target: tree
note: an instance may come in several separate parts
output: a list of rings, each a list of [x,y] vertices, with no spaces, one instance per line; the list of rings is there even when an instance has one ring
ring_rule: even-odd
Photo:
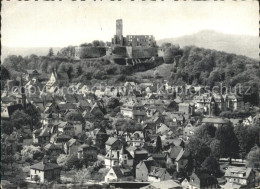
[[[107,103],[107,105],[106,103],[107,108],[113,109],[120,105],[118,98],[110,98]]]
[[[58,72],[63,73],[68,71],[68,69],[65,63],[61,63],[58,68]]]
[[[206,144],[210,144],[210,143],[213,139],[215,137],[215,133],[216,129],[213,124],[204,124],[199,127],[198,128],[195,133],[195,137],[202,139],[204,141],[205,141]]]
[[[30,103],[26,105],[25,113],[28,115],[28,122],[29,120],[31,130],[36,129],[34,128],[38,128],[37,127],[40,122],[40,115],[41,117],[39,110],[32,104]]]
[[[195,168],[198,168],[201,164],[210,154],[210,149],[203,140],[198,138],[192,137],[190,140],[188,146],[187,144],[187,149],[190,150],[191,154],[195,161]]]
[[[205,171],[210,174],[213,174],[215,176],[219,173],[220,167],[217,159],[213,156],[208,156],[201,165],[201,170]]]
[[[76,76],[79,77],[82,73],[83,75],[83,70],[81,66],[79,64],[76,68]]]
[[[77,154],[72,154],[74,155],[70,155],[67,160],[66,165],[69,169],[71,169],[76,168],[77,170],[82,168],[83,164],[81,160],[79,158],[78,160]]]
[[[30,125],[31,121],[30,123],[30,116],[27,114],[22,110],[17,110],[11,115],[11,119],[14,125],[17,129],[19,129],[26,125]]]
[[[50,57],[54,55],[53,48],[50,48],[47,56],[51,56]]]
[[[161,137],[158,135],[157,137],[155,151],[156,153],[160,153],[162,150],[162,144]]]
[[[2,133],[4,133],[8,135],[9,135],[13,132],[13,128],[14,126],[12,121],[7,121],[3,120],[1,125],[1,129]]]
[[[217,158],[218,160],[220,157],[222,147],[221,146],[221,142],[219,140],[215,139],[213,139],[210,144],[211,154],[211,156],[213,156]]]
[[[10,74],[8,70],[9,69],[7,69],[3,66],[1,64],[1,80],[6,80],[10,79]]]
[[[231,162],[231,158],[236,157],[237,153],[238,155],[239,147],[239,143],[237,138],[234,132],[233,126],[230,124],[225,124],[227,125],[223,125],[217,128],[215,136],[216,140],[217,138],[221,143],[222,149],[220,155],[220,157],[229,157],[230,159],[230,164]]]
[[[22,158],[24,161],[31,162],[34,160],[38,159],[38,160],[42,159],[44,155],[40,147],[38,147],[40,146],[36,147],[32,145],[28,146],[24,146],[21,152]]]
[[[260,167],[260,148],[257,146],[255,146],[255,148],[254,146],[248,154],[247,157],[247,166],[250,166],[248,167],[259,169]]]
[[[40,68],[43,73],[47,73],[48,64],[45,60],[44,63],[43,61]]]

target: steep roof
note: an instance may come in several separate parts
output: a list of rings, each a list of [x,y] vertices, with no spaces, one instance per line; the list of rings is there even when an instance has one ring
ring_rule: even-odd
[[[43,171],[51,170],[56,169],[61,169],[61,167],[57,164],[51,163],[47,163],[41,162],[36,164],[35,164],[30,167],[31,169],[35,169]]]
[[[166,168],[155,167],[153,166],[152,165],[151,170],[149,174],[149,176],[158,177],[160,178],[164,176],[163,175],[167,174],[168,173],[169,174],[166,169]]]

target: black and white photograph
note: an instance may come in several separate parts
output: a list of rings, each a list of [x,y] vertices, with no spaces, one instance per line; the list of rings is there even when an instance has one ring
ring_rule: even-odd
[[[1,6],[1,174],[1,189],[247,189],[260,188],[260,111],[259,2],[255,0],[224,0],[220,1],[166,0],[1,0]]]

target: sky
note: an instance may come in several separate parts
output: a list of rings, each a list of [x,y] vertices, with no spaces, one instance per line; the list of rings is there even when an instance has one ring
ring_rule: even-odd
[[[73,1],[69,0],[57,1],[19,1],[13,0],[9,1],[3,0],[1,13],[2,19],[2,24],[1,31],[2,37],[1,41],[3,46],[14,47],[64,47],[70,45],[79,45],[86,42],[91,42],[96,39],[106,41],[110,41],[116,31],[115,24],[117,19],[123,19],[123,35],[139,34],[142,35],[154,35],[156,40],[166,38],[178,37],[195,33],[202,30],[214,30],[218,32],[232,34],[258,36],[259,26],[259,8],[257,0],[237,1],[228,0],[222,1],[174,1],[170,0],[158,1],[144,1],[138,0],[132,1],[128,0],[116,1],[105,0],[101,1],[85,0],[87,1]]]

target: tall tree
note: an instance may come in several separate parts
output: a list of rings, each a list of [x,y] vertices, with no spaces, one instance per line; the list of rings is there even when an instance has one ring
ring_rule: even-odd
[[[158,135],[157,137],[155,151],[156,153],[160,153],[162,150],[162,144],[161,137]]]
[[[192,137],[190,140],[188,146],[187,144],[187,149],[191,152],[192,156],[193,157],[195,161],[194,163],[195,163],[194,167],[196,168],[200,167],[201,163],[210,155],[210,149],[203,140],[202,140],[198,138]]]
[[[220,168],[218,161],[214,156],[208,156],[201,165],[201,169],[204,171],[205,171],[210,174],[212,174],[216,176],[219,172]]]
[[[239,143],[237,138],[234,132],[234,129],[232,125],[230,124],[225,124],[227,125],[223,125],[217,128],[215,138],[219,140],[221,143],[222,148],[220,156],[222,157],[229,158],[230,158],[230,164],[231,162],[231,158],[233,158],[237,156],[238,155],[239,147]]]
[[[50,57],[54,55],[53,48],[50,48],[48,53],[48,57],[49,55]]]

